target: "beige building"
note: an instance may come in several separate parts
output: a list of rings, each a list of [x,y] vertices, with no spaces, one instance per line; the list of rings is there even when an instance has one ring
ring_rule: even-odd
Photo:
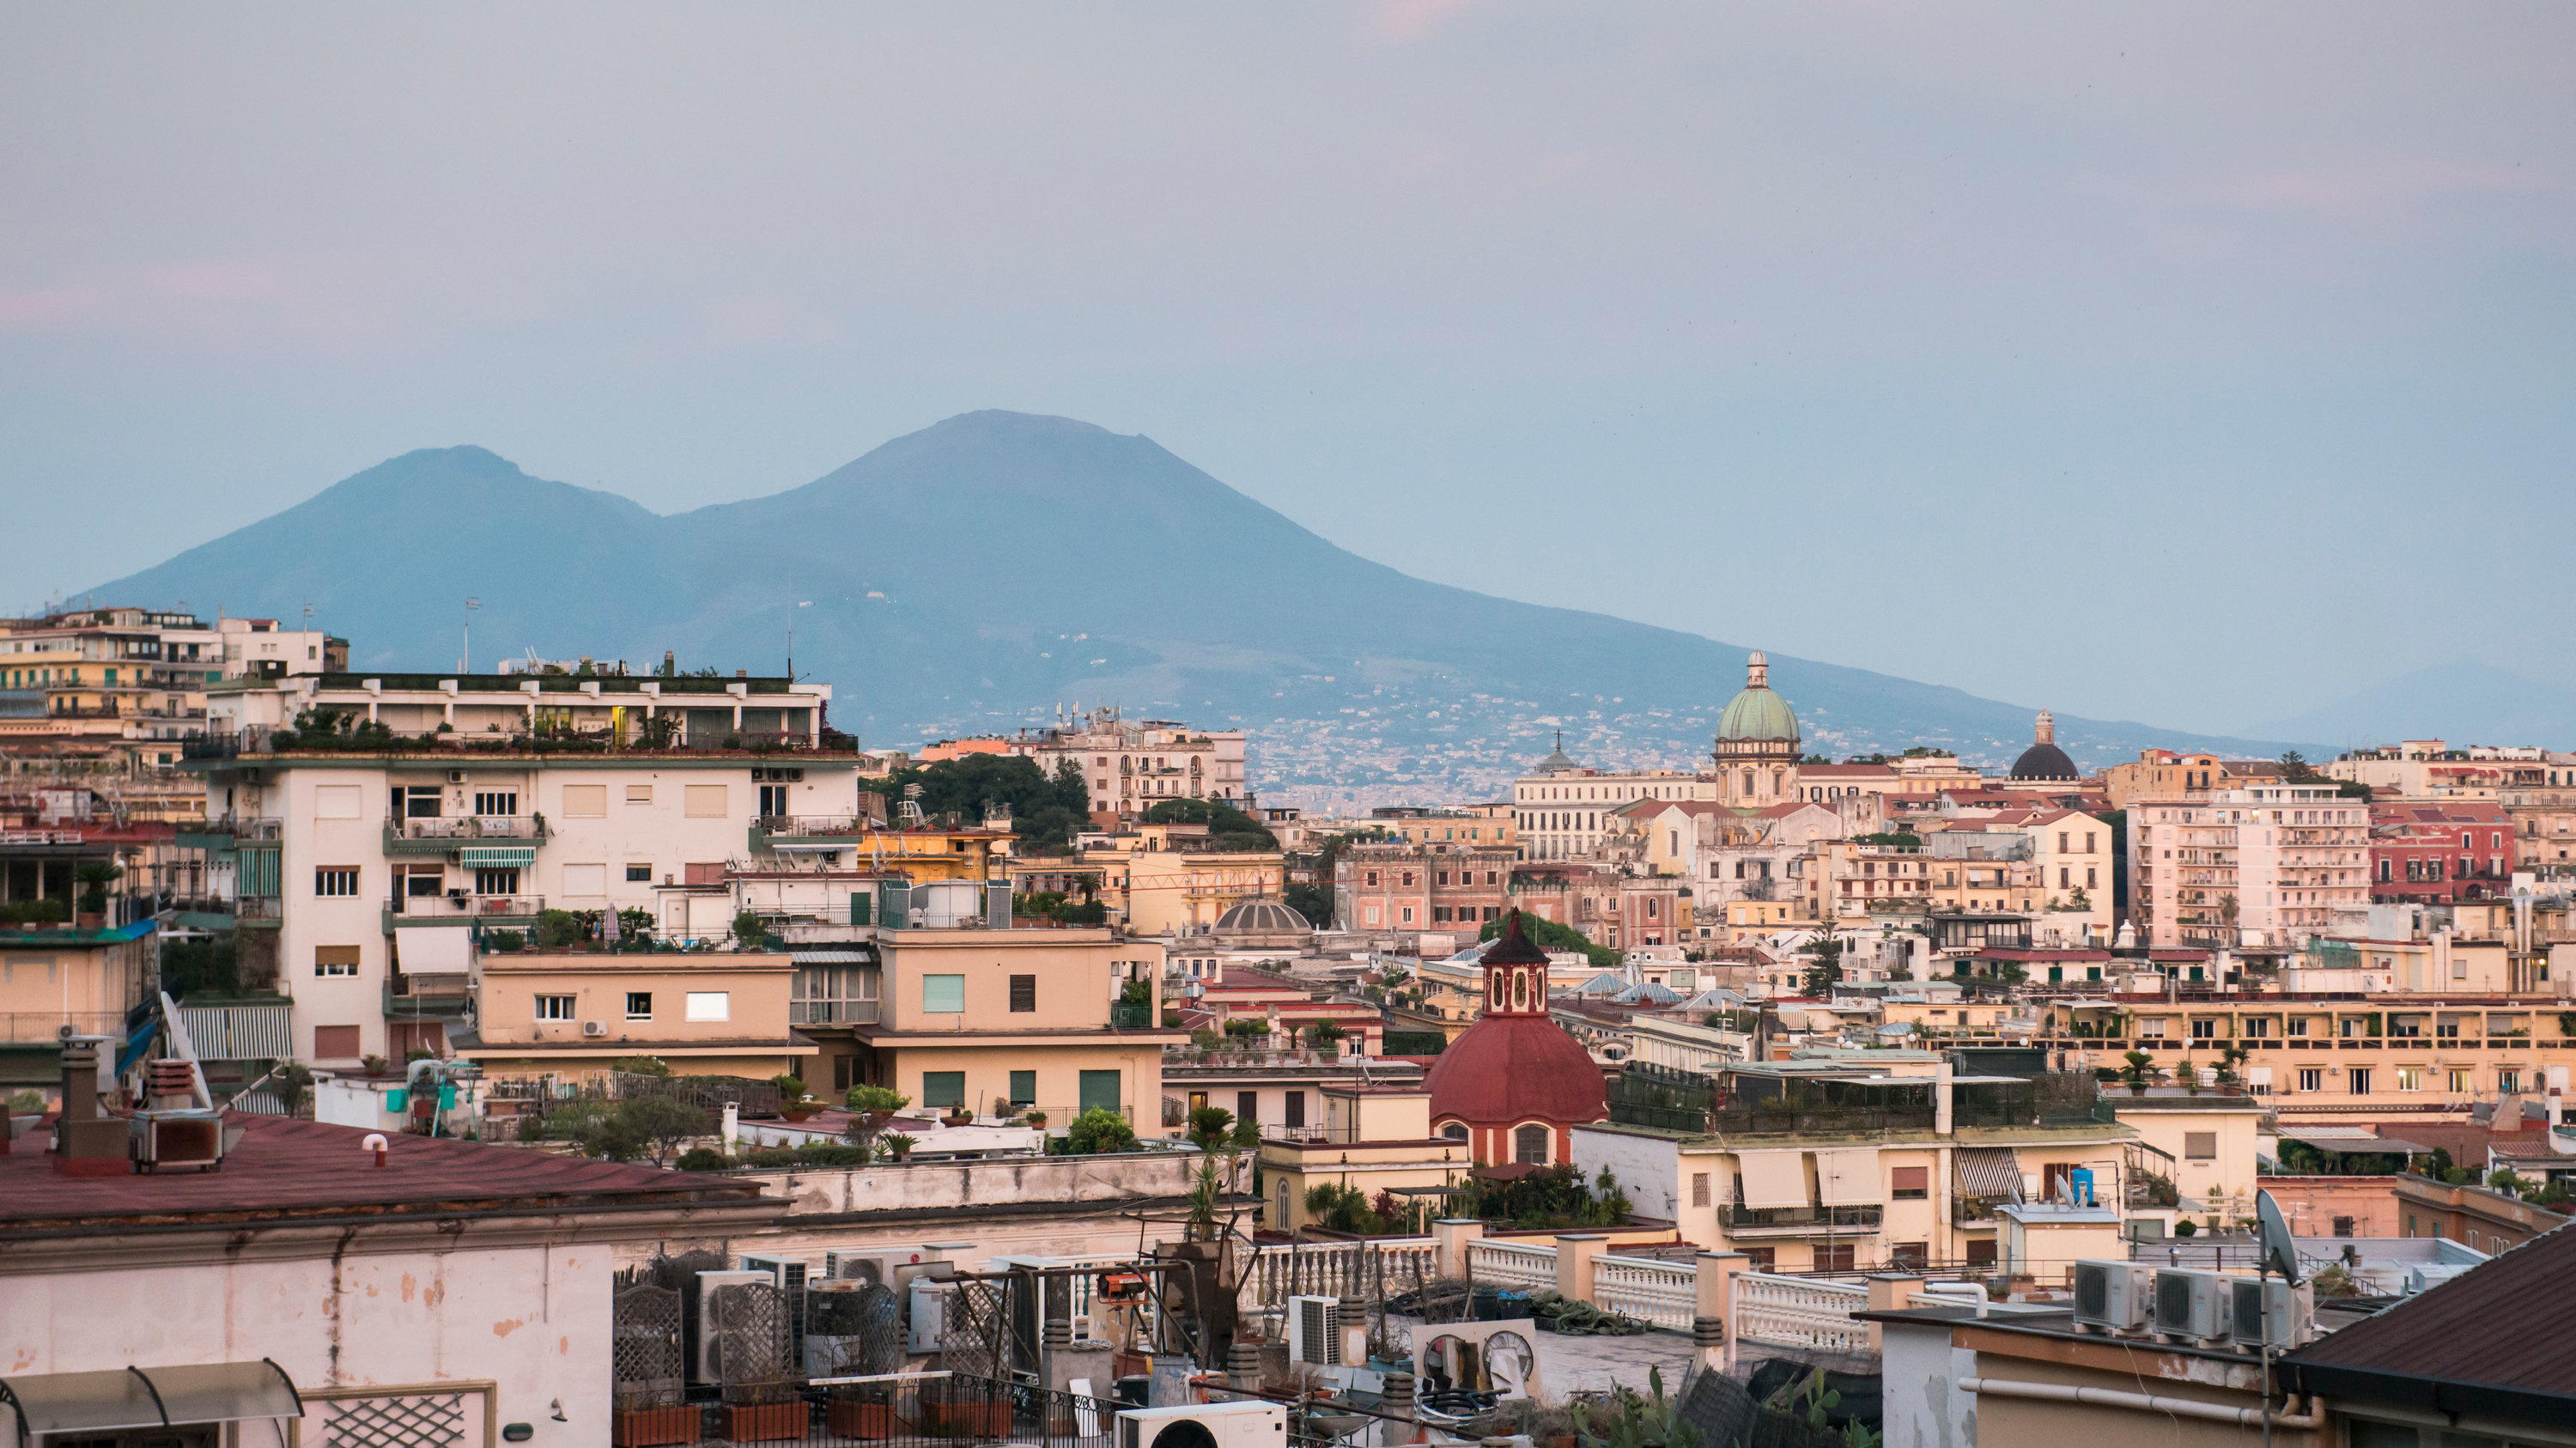
[[[1108,835],[1086,835],[1079,846],[1080,867],[1099,871],[1100,899],[1109,907],[1111,923],[1124,926],[1130,934],[1168,937],[1207,931],[1233,906],[1256,899],[1278,899],[1285,885],[1285,855],[1279,851],[1220,851],[1209,848],[1209,832],[1204,825],[1143,824]]]
[[[2116,765],[2103,772],[2111,809],[2124,810],[2139,800],[2202,799],[2212,792],[2279,780],[2279,763],[2267,760],[2228,760],[2215,755],[2154,749],[2142,751],[2138,760]]]
[[[1435,1217],[1444,1191],[1461,1183],[1474,1166],[1463,1141],[1434,1135],[1428,1089],[1418,1085],[1387,1086],[1338,1084],[1322,1087],[1323,1120],[1308,1128],[1265,1127],[1258,1160],[1264,1198],[1263,1228],[1294,1233],[1312,1223],[1305,1200],[1314,1187],[1327,1182],[1374,1199],[1382,1192],[1393,1194],[1400,1205],[1419,1200],[1433,1203]]]
[[[472,1026],[458,1028],[451,1041],[455,1054],[478,1062],[489,1075],[577,1078],[606,1074],[620,1059],[655,1057],[681,1075],[735,1075],[757,1079],[801,1072],[810,1049],[790,1028],[790,991],[795,968],[784,952],[660,952],[628,954],[532,949],[477,953],[470,973],[477,1006]]]
[[[2295,949],[2311,937],[2359,925],[2368,909],[2369,810],[2366,802],[2342,798],[2332,785],[2260,784],[2198,796],[2140,798],[2128,809],[2131,919],[2139,925],[2142,945]]]
[[[1217,800],[1247,811],[1256,805],[1246,778],[1246,734],[1242,731],[1210,731],[1167,720],[1126,721],[1118,709],[1105,707],[1040,731],[1029,731],[1007,742],[1008,753],[1033,759],[1051,779],[1068,762],[1081,772],[1090,787],[1092,814],[1131,818],[1165,799],[1190,798]]]

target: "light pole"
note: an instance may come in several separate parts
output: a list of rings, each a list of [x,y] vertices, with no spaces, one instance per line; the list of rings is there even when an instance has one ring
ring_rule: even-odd
[[[460,658],[459,672],[462,676],[470,672],[470,614],[481,607],[479,599],[470,597],[464,601],[462,641],[462,654]]]

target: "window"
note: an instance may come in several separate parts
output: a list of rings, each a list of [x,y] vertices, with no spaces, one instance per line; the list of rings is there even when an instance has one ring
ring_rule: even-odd
[[[652,996],[650,992],[627,992],[625,999],[625,1017],[630,1020],[649,1020],[652,1016]]]
[[[2196,1040],[2208,1040],[2216,1038],[2216,1023],[2214,1019],[2201,1018],[2190,1021],[2191,1037]]]
[[[693,1022],[724,1022],[730,1020],[730,1003],[729,992],[717,991],[709,992],[693,991],[685,994],[684,1019]]]
[[[2401,1091],[2421,1091],[2423,1083],[2423,1068],[2415,1066],[2403,1066],[2396,1068],[2396,1088]]]
[[[2244,1021],[2240,1028],[2246,1039],[2268,1037],[2270,1024],[2269,1020],[2257,1018]]]
[[[1772,1272],[1776,1266],[1776,1247],[1737,1247],[1746,1256],[1750,1270],[1761,1272]],[[1972,1257],[1975,1244],[1971,1243]],[[1992,1243],[1987,1244],[1991,1254]]]
[[[1847,1243],[1839,1244],[1819,1244],[1814,1249],[1814,1270],[1848,1272],[1856,1269],[1856,1245]]]
[[[2448,1072],[2448,1090],[2455,1094],[2466,1094],[2472,1090],[2472,1071],[2465,1069],[2453,1069]]]
[[[1009,1011],[1014,1012],[1035,1012],[1036,978],[1035,974],[1016,974],[1009,977]]]
[[[1998,1244],[1994,1238],[1968,1239],[1963,1243],[1964,1261],[1969,1266],[1992,1266],[1997,1262]]]
[[[728,811],[727,786],[723,784],[691,784],[684,787],[684,815],[688,818],[726,818]]]
[[[2371,1090],[2371,1069],[2366,1067],[2353,1067],[2348,1070],[2347,1075],[2349,1093],[2355,1095],[2368,1095]]]
[[[790,815],[789,787],[785,785],[762,785],[758,787],[757,813],[764,817],[784,817]]]
[[[2503,1093],[2516,1093],[2519,1089],[2519,1071],[2512,1069],[2503,1069],[2498,1071],[2498,1090]]]
[[[1079,1073],[1077,1111],[1083,1113],[1097,1108],[1120,1112],[1123,1108],[1121,1071],[1113,1070],[1084,1070]]]
[[[606,811],[606,786],[592,784],[568,785],[562,789],[563,813],[567,818],[604,818]]]
[[[1034,1105],[1036,1101],[1036,1072],[1032,1070],[1014,1070],[1009,1073],[1009,1100],[1016,1105]]]
[[[2305,1037],[2309,1035],[2309,1018],[2299,1017],[2288,1018],[2285,1024],[2286,1035],[2293,1037]]]
[[[650,783],[644,784],[629,784],[625,786],[625,801],[630,804],[651,804],[653,795],[653,788]]]
[[[321,978],[354,977],[357,973],[360,960],[360,946],[316,946],[314,956],[314,975]]]
[[[922,1079],[921,1102],[925,1107],[961,1107],[965,1105],[965,1073],[961,1071],[923,1072]]]
[[[321,897],[355,897],[358,893],[358,867],[322,867],[316,869],[315,894]]]
[[[1461,1123],[1452,1122],[1442,1127],[1439,1133],[1443,1139],[1459,1141],[1469,1140],[1469,1129]]]
[[[1283,1123],[1288,1127],[1301,1128],[1306,1125],[1307,1096],[1303,1090],[1293,1089],[1283,1093]],[[1258,1120],[1254,1115],[1244,1115],[1242,1119],[1248,1121]]]
[[[1691,1182],[1691,1206],[1696,1207],[1706,1207],[1711,1205],[1711,1174],[1706,1172],[1692,1173]]]
[[[1922,1200],[1928,1198],[1929,1168],[1925,1166],[1896,1166],[1891,1169],[1891,1200]]]
[[[575,1019],[576,997],[571,995],[546,994],[534,996],[534,1019],[541,1022],[562,1021],[567,1022]]]
[[[1893,1267],[1901,1271],[1920,1271],[1927,1267],[1930,1260],[1927,1242],[1895,1243],[1890,1247],[1890,1260]]]
[[[473,814],[480,816],[515,816],[518,812],[517,805],[518,801],[515,791],[484,791],[475,793]]]
[[[2217,1157],[2217,1132],[2185,1132],[2185,1159],[2191,1161],[2214,1161]]]
[[[927,975],[922,977],[922,1009],[925,1014],[959,1014],[965,1010],[965,977],[961,974]]]
[[[1549,1130],[1546,1126],[1533,1124],[1517,1127],[1514,1131],[1514,1162],[1544,1165],[1549,1161]]]
[[[360,1027],[355,1025],[316,1026],[314,1036],[314,1055],[317,1060],[330,1061],[353,1060],[359,1058],[361,1044]]]
[[[2297,1088],[2302,1093],[2312,1093],[2322,1090],[2322,1068],[2302,1068],[2298,1071]]]
[[[649,883],[653,877],[653,869],[650,863],[640,863],[630,862],[625,867],[625,880],[631,883],[638,882]]]
[[[478,895],[497,896],[514,896],[519,893],[521,872],[517,867],[477,868],[475,890]]]

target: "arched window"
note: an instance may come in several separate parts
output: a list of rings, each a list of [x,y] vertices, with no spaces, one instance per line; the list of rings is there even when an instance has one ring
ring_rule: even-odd
[[[1443,1139],[1461,1141],[1469,1139],[1469,1129],[1462,1123],[1452,1122],[1442,1127],[1440,1133]],[[1282,1188],[1283,1194],[1287,1188],[1283,1178]]]
[[[1529,1004],[1529,992],[1528,971],[1515,970],[1513,974],[1513,991],[1515,1008],[1526,1009]]]
[[[1550,1129],[1546,1125],[1531,1124],[1518,1127],[1514,1132],[1514,1162],[1545,1165],[1549,1162]]]

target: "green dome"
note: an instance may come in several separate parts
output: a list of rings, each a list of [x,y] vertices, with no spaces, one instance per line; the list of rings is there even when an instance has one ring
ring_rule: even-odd
[[[1766,687],[1748,687],[1736,695],[1723,712],[1717,728],[1717,738],[1722,741],[1797,741],[1800,737],[1798,726],[1790,706],[1780,695]]]

